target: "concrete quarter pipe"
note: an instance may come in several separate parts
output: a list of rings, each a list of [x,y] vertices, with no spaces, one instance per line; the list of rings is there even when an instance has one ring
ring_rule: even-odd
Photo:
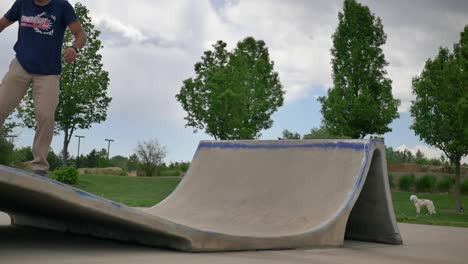
[[[0,167],[0,210],[9,214],[13,224],[87,235],[193,252],[306,248],[343,245],[344,238],[390,244],[402,244],[393,210],[388,182],[384,145],[377,141],[346,141],[314,140],[308,141],[207,141],[201,142],[187,174],[173,193],[165,200],[154,207],[143,210],[127,207],[45,178],[7,167]]]

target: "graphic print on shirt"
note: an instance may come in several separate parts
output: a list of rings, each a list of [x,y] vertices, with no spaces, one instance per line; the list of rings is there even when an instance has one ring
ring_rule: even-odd
[[[21,18],[21,26],[24,27],[28,27],[33,28],[36,33],[53,36],[52,35],[54,34],[54,30],[53,26],[55,21],[56,21],[56,17],[52,15],[49,15],[45,12],[42,13],[36,16],[24,16],[24,14]]]

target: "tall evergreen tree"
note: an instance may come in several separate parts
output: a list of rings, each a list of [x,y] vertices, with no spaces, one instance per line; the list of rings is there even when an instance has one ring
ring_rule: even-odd
[[[400,101],[394,99],[392,93],[392,81],[386,76],[388,71],[384,68],[388,65],[381,47],[386,43],[386,37],[381,20],[370,12],[369,8],[358,3],[354,0],[345,0],[343,11],[338,14],[339,24],[333,36],[332,60],[333,80],[333,86],[328,92],[328,96],[318,98],[322,104],[323,124],[326,129],[333,134],[356,138],[362,138],[370,134],[383,134],[392,130],[387,126],[396,118],[400,116],[397,111]]]
[[[55,114],[56,126],[56,132],[63,132],[64,136],[62,157],[66,166],[69,156],[68,151],[68,147],[74,133],[78,129],[89,129],[95,123],[100,123],[106,120],[107,116],[107,110],[112,98],[107,96],[108,88],[110,82],[108,72],[103,69],[102,58],[100,51],[103,47],[99,39],[100,31],[96,30],[89,15],[89,10],[81,3],[75,4],[75,10],[82,26],[87,35],[87,43],[73,64],[63,64],[60,87],[60,100]],[[27,127],[34,128],[36,124],[34,117],[34,109],[31,90],[25,100],[20,115]],[[71,47],[74,38],[70,31],[67,31],[64,40],[64,48]]]

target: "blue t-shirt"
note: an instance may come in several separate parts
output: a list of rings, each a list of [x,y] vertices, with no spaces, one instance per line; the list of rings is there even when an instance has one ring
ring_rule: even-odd
[[[18,40],[14,47],[17,59],[26,71],[32,74],[49,75],[56,75],[60,74],[62,70],[61,57],[64,34],[68,25],[78,20],[74,10],[68,1],[64,0],[51,0],[46,6],[40,6],[36,4],[34,0],[16,0],[11,9],[5,14],[5,18],[12,22],[18,21],[19,25]]]

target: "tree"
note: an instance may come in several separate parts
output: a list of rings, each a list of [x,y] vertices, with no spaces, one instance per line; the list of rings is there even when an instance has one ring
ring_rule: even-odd
[[[127,167],[127,169],[129,172],[137,170],[140,162],[138,157],[135,153],[128,158]]]
[[[187,113],[186,119],[188,127],[193,127],[195,132],[202,130],[216,139],[248,139],[259,138],[261,130],[270,128],[273,123],[271,116],[283,103],[284,92],[279,79],[278,73],[274,72],[274,62],[270,60],[268,49],[263,41],[248,37],[237,44],[236,48],[230,52],[226,50],[227,43],[220,41],[213,45],[214,50],[205,51],[201,61],[195,64],[196,77],[185,80],[180,92],[175,96]]]
[[[73,64],[64,64],[61,77],[60,92],[60,100],[55,114],[56,126],[56,132],[62,131],[64,135],[62,156],[64,160],[65,167],[68,162],[68,147],[74,133],[78,129],[89,129],[95,123],[100,123],[106,120],[107,116],[107,109],[111,101],[107,94],[107,90],[110,82],[108,74],[103,68],[102,59],[100,51],[103,47],[99,39],[100,31],[96,30],[89,15],[89,11],[85,6],[80,3],[76,3],[75,7],[76,13],[88,37],[87,44],[82,50],[77,59]],[[34,116],[34,110],[31,91],[29,91],[21,108],[20,114],[26,126],[30,128],[35,128],[36,124]],[[74,38],[70,31],[66,31],[63,48],[71,46]]]
[[[387,73],[385,68],[388,64],[381,47],[386,43],[386,37],[381,20],[370,12],[369,8],[358,3],[354,0],[345,0],[343,12],[338,14],[339,24],[333,36],[333,47],[331,51],[332,56],[333,86],[328,92],[328,96],[317,99],[322,103],[323,125],[333,134],[347,136],[353,138],[362,138],[370,134],[383,134],[392,130],[388,126],[394,119],[400,117],[397,111],[400,101],[394,99],[392,93],[392,81],[386,77]]]
[[[305,134],[303,138],[306,139],[342,139],[349,138],[344,136],[339,136],[331,133],[328,129],[324,127],[319,127],[321,128],[312,128],[309,134]]]
[[[113,157],[108,161],[110,167],[118,167],[124,169],[122,170],[127,170],[128,168],[128,158],[126,157],[120,156],[122,155],[118,155]]]
[[[282,135],[282,139],[289,140],[299,140],[301,139],[301,135],[298,133],[292,132],[286,129],[286,130],[283,131]]]
[[[4,130],[0,128],[0,164],[4,165],[8,165],[12,162],[13,156],[13,144],[9,143],[6,137],[8,135],[7,134]]]
[[[107,157],[108,157],[108,153],[106,149],[104,148],[103,148],[96,154],[98,155],[97,166],[99,168],[104,168],[109,167],[110,163]]]
[[[50,166],[49,170],[52,171],[53,171],[62,166],[62,161],[56,153],[51,149],[50,150],[48,154],[47,160]]]
[[[32,149],[29,145],[28,147],[23,147],[15,150],[17,163],[18,162],[28,162],[33,160],[33,154]]]
[[[153,138],[153,140],[144,141],[139,143],[136,151],[136,155],[138,156],[142,170],[145,172],[146,176],[153,176],[157,175],[157,170],[159,166],[163,163],[163,159],[167,156],[167,151],[165,146],[161,146],[157,140]]]
[[[427,160],[425,156],[422,152],[422,151],[418,149],[415,155],[415,163],[418,164],[424,164]]]
[[[94,168],[107,167],[108,163],[109,163],[107,159],[107,150],[103,148],[99,152],[95,149],[91,150],[85,157],[81,158],[80,159],[83,167],[88,168]]]
[[[2,130],[3,132],[3,136],[5,137],[12,134],[14,129],[18,126],[18,125],[20,125],[13,121],[11,121],[11,117],[7,117],[7,118],[4,125],[3,123],[3,127],[0,126],[0,134]]]
[[[12,162],[13,164],[15,159],[14,146],[13,141],[9,141],[7,137],[12,136],[12,134],[14,129],[17,125],[16,123],[11,121],[11,118],[7,118],[7,119],[5,123],[6,124],[0,125],[0,164],[7,165],[12,165]]]
[[[438,55],[434,58],[427,61],[421,74],[413,79],[412,89],[416,97],[414,101],[412,101],[411,112],[414,122],[411,127],[420,138],[428,144],[436,147],[443,151],[450,161],[455,164],[456,198],[456,211],[463,211],[463,206],[460,194],[460,176],[461,158],[468,154],[468,50],[468,24],[461,34],[460,43],[455,44],[453,54],[446,48],[440,48]]]

